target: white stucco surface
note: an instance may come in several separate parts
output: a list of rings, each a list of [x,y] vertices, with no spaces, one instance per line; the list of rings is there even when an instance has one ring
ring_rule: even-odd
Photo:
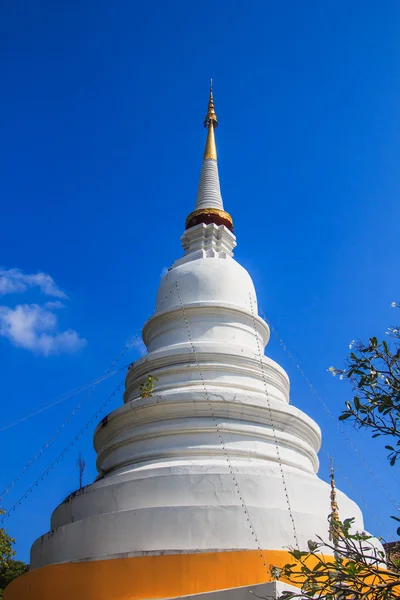
[[[196,210],[204,208],[214,208],[223,210],[223,205],[220,186],[217,161],[213,159],[206,159],[203,161],[195,208]]]
[[[199,225],[183,235],[184,257],[176,262],[160,282],[154,316],[144,325],[143,338],[149,353],[136,362],[127,374],[124,404],[109,415],[97,428],[94,438],[99,479],[69,498],[54,511],[51,521],[51,531],[33,544],[31,560],[32,568],[59,562],[173,551],[184,552],[262,548],[283,550],[295,544],[292,516],[300,546],[305,549],[308,541],[318,535],[326,538],[328,531],[327,516],[330,511],[330,487],[317,476],[320,429],[313,420],[289,403],[289,378],[282,368],[263,353],[269,338],[269,327],[258,315],[255,289],[249,274],[231,257],[236,239],[224,226]],[[356,504],[338,491],[341,518],[356,517],[356,529],[363,529],[362,515]],[[140,398],[140,386],[150,374],[159,378],[151,398]]]

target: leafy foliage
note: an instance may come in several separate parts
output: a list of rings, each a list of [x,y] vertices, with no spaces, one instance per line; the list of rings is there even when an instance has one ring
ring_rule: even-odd
[[[352,419],[357,427],[371,429],[373,438],[384,436],[390,436],[394,441],[385,447],[389,452],[390,463],[393,467],[400,454],[400,327],[390,327],[387,333],[392,338],[393,343],[389,344],[384,340],[379,343],[376,337],[371,337],[368,344],[354,343],[354,350],[350,355],[347,368],[343,370],[332,369],[334,373],[347,378],[351,381],[355,394],[351,402],[346,402],[346,408],[340,416],[340,420]],[[393,306],[399,307],[398,303],[393,303]]]
[[[140,385],[140,396],[143,398],[148,398],[152,396],[156,383],[158,380],[158,378],[154,376],[149,375],[146,381]]]
[[[29,570],[29,566],[23,562],[15,560],[9,560],[7,566],[0,568],[0,600],[2,600],[4,591],[8,584],[21,575],[25,573]]]
[[[342,600],[392,600],[400,598],[400,559],[386,556],[366,532],[352,532],[353,519],[347,519],[342,523],[333,512],[329,517],[330,541],[325,541],[318,537],[316,541],[309,541],[307,551],[291,550],[290,554],[294,560],[281,568],[273,567],[271,572],[276,579],[281,579],[299,588],[296,592],[286,592],[281,595],[281,600],[296,598],[331,600],[338,598]],[[339,375],[340,379],[347,378],[351,383],[355,394],[352,401],[347,402],[339,420],[352,420],[356,427],[371,430],[373,438],[383,436],[388,437],[391,443],[386,446],[390,465],[394,466],[400,455],[400,327],[390,327],[386,334],[392,339],[391,343],[371,337],[368,344],[352,342],[350,346],[351,352],[345,369],[339,370],[332,367],[328,369],[334,376]],[[392,307],[400,308],[400,304],[393,302]],[[398,516],[393,518],[400,522]]]
[[[332,600],[336,598],[343,600],[391,600],[400,596],[400,560],[385,559],[384,552],[377,548],[373,543],[372,537],[365,533],[351,533],[353,519],[347,519],[343,523],[335,518],[333,524],[330,516],[330,523],[338,532],[338,543],[326,542],[319,538],[315,541],[308,541],[308,551],[291,550],[290,553],[294,560],[282,568],[272,567],[272,574],[275,579],[282,579],[298,588],[298,592],[288,591],[282,593],[281,600],[290,600],[294,598],[303,598],[317,600]]]
[[[10,561],[15,554],[15,552],[11,546],[16,542],[13,538],[9,536],[8,532],[4,528],[0,528],[0,569],[2,570],[7,567]],[[4,510],[0,509],[0,515],[5,514]]]
[[[22,562],[13,560],[13,556],[15,556],[15,552],[13,548],[15,541],[4,528],[0,528],[0,600],[3,598],[3,592],[5,588],[10,582],[21,574],[27,571],[28,567]],[[5,511],[0,509],[0,515],[5,514]]]

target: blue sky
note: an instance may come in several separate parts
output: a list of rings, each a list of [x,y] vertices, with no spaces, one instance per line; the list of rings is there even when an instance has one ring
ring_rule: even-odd
[[[399,143],[400,139],[400,4],[396,1],[220,1],[212,3],[175,1],[61,2],[17,0],[1,8],[0,29],[1,116],[0,173],[1,222],[0,261],[4,279],[0,304],[0,380],[2,403],[0,438],[3,457],[0,484],[4,489],[63,424],[80,399],[86,402],[3,499],[5,509],[12,507],[99,408],[122,378],[118,374],[99,385],[94,393],[77,395],[13,427],[4,427],[54,401],[64,393],[101,376],[152,312],[161,271],[181,255],[180,240],[186,215],[193,210],[204,144],[203,120],[206,108],[209,76],[213,77],[219,128],[217,134],[221,183],[225,207],[234,217],[238,242],[236,257],[250,272],[255,282],[261,306],[335,417],[351,391],[326,371],[331,364],[340,368],[353,338],[381,335],[396,316],[389,304],[400,297],[398,244],[400,213]],[[380,443],[344,424],[345,433],[370,466],[365,466],[273,336],[266,352],[284,366],[292,379],[292,402],[316,419],[323,431],[320,476],[327,479],[329,453],[336,459],[338,485],[361,505],[368,529],[389,539],[395,535],[393,498],[398,498],[399,474],[387,465]],[[31,542],[48,529],[51,511],[79,483],[75,462],[81,450],[86,459],[85,483],[95,478],[95,456],[91,446],[94,423],[6,521],[17,541],[18,558],[28,560]],[[133,345],[118,364],[139,358],[141,346]],[[110,409],[122,403],[121,393],[109,403]]]

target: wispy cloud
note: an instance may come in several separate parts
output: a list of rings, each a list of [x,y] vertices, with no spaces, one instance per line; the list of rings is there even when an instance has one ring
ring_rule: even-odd
[[[80,337],[76,331],[72,330],[68,330],[58,333],[57,328],[58,320],[56,315],[46,307],[35,304],[19,304],[13,308],[6,306],[0,306],[0,335],[10,340],[15,346],[31,350],[45,356],[67,352],[73,353],[87,344],[86,340]]]
[[[29,288],[38,287],[43,294],[54,297],[63,298],[67,297],[65,293],[58,287],[51,276],[42,272],[31,274],[27,274],[17,268],[9,269],[8,270],[0,267],[0,295],[4,295],[12,293],[20,293],[25,291]]]
[[[65,304],[60,301],[56,300],[57,301],[47,301],[44,305],[45,307],[49,309],[53,309],[64,308],[65,306]]]
[[[6,338],[15,346],[27,349],[45,356],[67,352],[72,353],[85,346],[87,342],[74,330],[70,329],[59,332],[58,327],[58,318],[54,311],[65,306],[59,299],[47,301],[41,305],[34,303],[17,304],[16,306],[0,305],[0,337]],[[67,299],[67,295],[56,284],[51,276],[42,272],[31,274],[25,274],[22,270],[15,268],[8,270],[0,267],[0,297],[8,294],[23,293],[32,288],[38,288],[42,294],[55,298]]]

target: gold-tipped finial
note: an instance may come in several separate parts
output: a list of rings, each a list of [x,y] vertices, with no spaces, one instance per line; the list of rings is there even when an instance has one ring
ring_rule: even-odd
[[[217,160],[217,155],[215,139],[214,130],[218,125],[217,117],[215,111],[213,96],[212,79],[210,79],[210,88],[208,108],[206,116],[204,122],[204,127],[208,128],[206,144],[204,155],[204,159],[212,159]]]
[[[213,96],[212,79],[210,79],[210,85],[209,100],[207,114],[205,118],[204,125],[204,127],[209,127],[212,121],[214,127],[216,128],[218,126],[218,122],[217,117],[215,111]]]
[[[338,543],[340,536],[340,530],[338,529],[339,513],[336,495],[335,475],[332,456],[330,459],[330,469],[331,491],[330,498],[331,504],[330,523],[329,534],[329,538],[335,545]]]
[[[208,108],[207,113],[204,121],[204,125],[208,130],[203,164],[195,210],[189,214],[186,220],[186,230],[203,223],[205,225],[213,224],[219,226],[225,226],[229,231],[234,232],[233,223],[231,215],[223,210],[222,198],[220,193],[219,184],[218,169],[216,164],[205,162],[208,158],[217,161],[217,154],[215,141],[214,130],[218,125],[218,121],[215,111],[213,96],[212,80],[211,78]],[[207,203],[210,202],[211,206]]]

